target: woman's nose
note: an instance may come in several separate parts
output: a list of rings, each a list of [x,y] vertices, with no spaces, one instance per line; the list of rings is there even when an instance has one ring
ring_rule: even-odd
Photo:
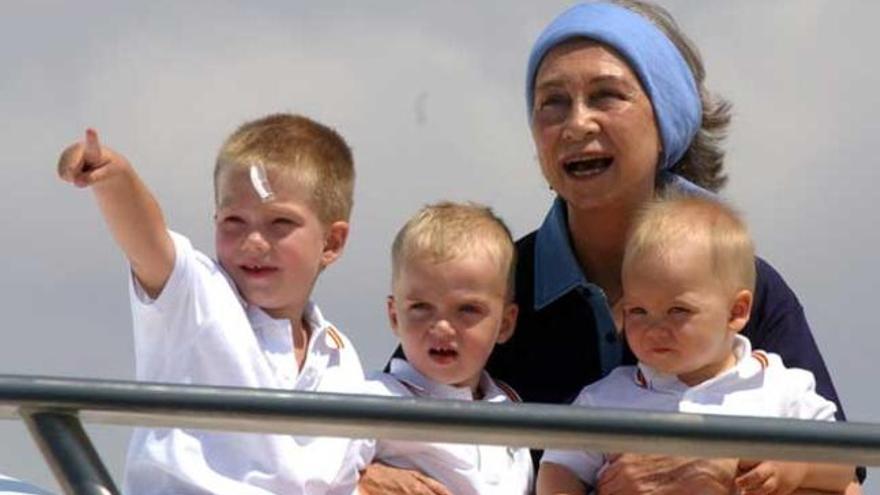
[[[576,101],[572,103],[568,118],[565,123],[563,131],[563,137],[567,139],[577,141],[595,134],[599,132],[599,127],[594,110],[590,108],[582,102]]]

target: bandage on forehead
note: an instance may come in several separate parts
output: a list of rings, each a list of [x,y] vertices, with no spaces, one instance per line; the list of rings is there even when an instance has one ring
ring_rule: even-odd
[[[260,162],[251,163],[249,167],[249,175],[252,186],[257,194],[264,203],[274,198],[274,194],[272,190],[267,171],[264,165]]]

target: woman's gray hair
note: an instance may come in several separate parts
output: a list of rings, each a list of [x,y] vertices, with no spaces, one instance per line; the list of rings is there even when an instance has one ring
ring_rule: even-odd
[[[702,118],[700,128],[684,155],[669,171],[677,174],[706,189],[716,192],[725,185],[727,178],[723,171],[723,165],[725,152],[721,145],[726,135],[732,117],[731,103],[725,99],[710,92],[705,85],[705,69],[699,52],[691,40],[685,35],[669,12],[661,6],[640,0],[609,0],[613,3],[644,16],[660,29],[678,49],[690,68],[697,84],[702,106]]]

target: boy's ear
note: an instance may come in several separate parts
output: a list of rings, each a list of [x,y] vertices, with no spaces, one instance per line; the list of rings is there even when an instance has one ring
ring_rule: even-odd
[[[345,221],[335,221],[327,229],[325,237],[325,243],[321,258],[321,267],[325,268],[334,262],[342,255],[346,243],[350,228],[349,223]]]
[[[393,334],[398,335],[398,319],[394,297],[393,295],[387,296],[386,305],[389,322],[391,329]]]
[[[736,294],[730,309],[730,315],[728,325],[729,330],[736,332],[741,331],[745,326],[749,320],[753,300],[753,296],[751,291],[743,289]]]
[[[518,313],[518,306],[514,303],[507,303],[503,310],[501,321],[501,326],[495,343],[506,343],[513,335],[516,324]]]

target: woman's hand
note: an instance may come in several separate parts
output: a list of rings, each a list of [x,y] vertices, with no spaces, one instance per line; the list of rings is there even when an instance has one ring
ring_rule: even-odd
[[[379,463],[373,463],[362,472],[358,487],[359,495],[454,495],[446,487],[418,471],[395,468]]]
[[[601,475],[596,490],[599,495],[631,494],[644,494],[667,495],[689,493],[730,495],[738,463],[735,459],[721,459],[709,460],[690,458],[654,455],[628,454],[609,456],[610,464]]]

